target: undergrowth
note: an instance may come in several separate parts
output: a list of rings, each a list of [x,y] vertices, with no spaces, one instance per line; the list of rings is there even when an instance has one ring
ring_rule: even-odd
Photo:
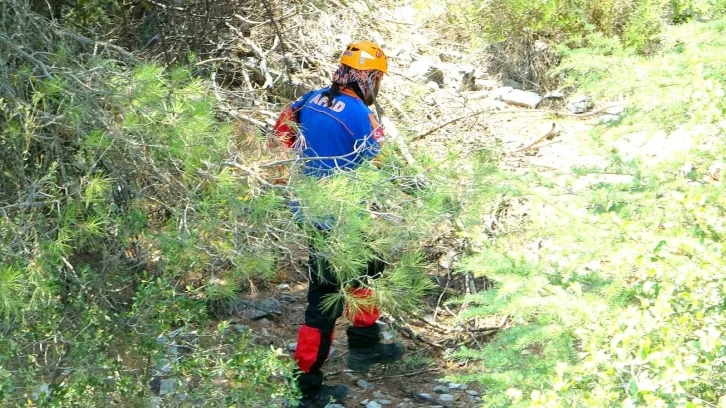
[[[607,171],[633,176],[628,183],[604,182],[573,190],[571,184],[560,185],[532,176],[519,179],[531,187],[544,186],[549,190],[533,189],[525,196],[530,202],[526,232],[501,237],[458,264],[458,270],[484,276],[497,282],[493,290],[455,300],[468,303],[468,317],[509,316],[513,326],[499,333],[481,349],[460,349],[450,357],[476,364],[467,378],[478,380],[488,393],[483,406],[501,407],[524,406],[609,406],[688,407],[725,406],[726,316],[723,269],[725,194],[722,163],[726,156],[723,94],[726,83],[724,55],[726,20],[673,26],[664,33],[664,48],[649,58],[617,49],[587,48],[569,52],[560,68],[569,84],[602,100],[627,100],[624,116],[620,121],[598,125],[591,135],[579,135],[611,160]],[[568,175],[574,181],[596,169],[580,168]]]

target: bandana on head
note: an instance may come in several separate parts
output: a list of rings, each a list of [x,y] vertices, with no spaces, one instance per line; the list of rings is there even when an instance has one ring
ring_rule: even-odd
[[[341,64],[337,71],[333,74],[333,83],[341,85],[347,85],[351,83],[357,83],[361,91],[365,92],[368,87],[368,80],[369,76],[374,81],[383,75],[383,72],[376,70],[360,70]]]

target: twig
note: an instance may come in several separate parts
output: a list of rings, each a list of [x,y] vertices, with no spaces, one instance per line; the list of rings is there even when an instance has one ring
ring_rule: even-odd
[[[447,347],[429,340],[423,336],[414,332],[411,328],[408,327],[404,324],[398,324],[398,325],[402,331],[409,335],[412,338],[419,341],[441,350],[443,350]]]
[[[522,148],[521,148],[508,153],[511,154],[520,152],[525,151],[532,148],[537,144],[546,139],[553,137],[557,133],[556,130],[556,124],[552,122],[552,128],[543,136],[539,138],[532,143]]]
[[[14,50],[20,55],[29,61],[35,64],[44,74],[43,76],[48,78],[53,79],[53,77],[44,63],[33,56],[24,51],[20,46],[13,42],[3,34],[0,34],[0,39],[7,45]]]
[[[437,368],[429,368],[421,370],[415,372],[398,374],[394,375],[383,376],[375,378],[370,379],[366,380],[370,382],[386,379],[404,377],[410,377],[429,372],[435,371],[439,371],[441,369]]]
[[[288,81],[293,69],[287,57],[287,50],[284,41],[282,33],[278,24],[274,17],[273,9],[270,6],[269,1],[265,0],[263,2],[266,9],[269,18],[273,25],[274,30],[276,35],[276,39],[279,39],[282,50],[283,56],[283,61],[287,69]]]
[[[549,110],[539,110],[537,109],[523,110],[520,112],[544,113],[548,113],[553,114],[559,116],[582,118],[590,117],[596,115],[614,107],[625,105],[625,103],[614,103],[598,109],[585,113],[581,114],[577,114],[568,112],[561,112]]]
[[[273,184],[267,181],[263,178],[256,172],[250,168],[240,164],[235,161],[224,161],[224,165],[236,168],[245,172],[251,176],[263,185],[269,188],[281,189],[285,189],[285,186]]]
[[[413,137],[412,140],[416,140],[427,137],[431,134],[436,132],[441,129],[456,122],[485,113],[495,113],[510,112],[508,111],[500,111],[498,112],[490,110],[480,110],[464,115],[458,117],[448,121],[428,131],[419,134]]]

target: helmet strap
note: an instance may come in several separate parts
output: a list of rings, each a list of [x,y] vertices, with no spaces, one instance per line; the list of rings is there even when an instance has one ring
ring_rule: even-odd
[[[377,117],[379,124],[381,123],[382,114],[382,110],[378,102],[374,91],[374,87],[371,74],[366,79],[368,90],[373,100],[376,111]]]

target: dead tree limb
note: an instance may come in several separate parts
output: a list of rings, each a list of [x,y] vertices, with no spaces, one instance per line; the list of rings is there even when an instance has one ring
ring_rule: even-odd
[[[543,140],[551,138],[555,136],[557,132],[556,129],[556,124],[552,122],[552,128],[543,136],[539,138],[532,143],[522,148],[513,151],[508,154],[511,154],[516,153],[528,150],[532,148]]]

